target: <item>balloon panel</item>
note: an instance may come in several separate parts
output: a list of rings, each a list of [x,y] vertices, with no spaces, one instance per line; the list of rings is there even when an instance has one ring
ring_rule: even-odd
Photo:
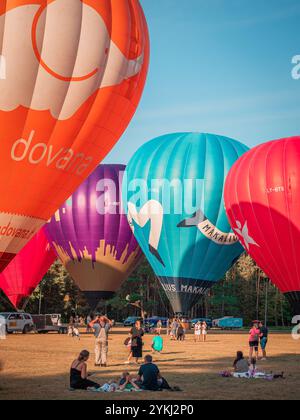
[[[28,299],[34,291],[57,257],[51,247],[42,228],[34,237],[22,250],[0,275],[0,287],[14,306],[18,309],[23,309]]]
[[[14,0],[0,3],[0,135],[1,139],[0,160],[3,181],[0,186],[1,201],[0,212],[0,271],[4,267],[87,177],[112,148],[127,127],[138,105],[145,83],[149,60],[149,43],[147,25],[139,0],[108,1],[84,0]]]
[[[73,195],[55,214],[45,228],[49,238],[57,254],[81,290],[86,293],[88,299],[93,301],[112,297],[113,293],[117,291],[123,282],[131,273],[142,258],[142,253],[133,235],[123,210],[121,195],[121,187],[125,166],[121,165],[101,165],[93,173],[79,188]]]
[[[223,188],[226,176],[234,162],[248,149],[240,143],[228,138],[206,134],[179,133],[168,135],[155,139],[140,148],[129,163],[126,173],[128,183],[123,187],[124,195],[128,201],[128,216],[141,247],[147,257],[170,299],[176,312],[186,312],[216,281],[220,280],[243,250],[237,238],[232,232],[225,211],[223,201]],[[147,192],[138,197],[135,193],[141,189],[141,180],[146,183]]]

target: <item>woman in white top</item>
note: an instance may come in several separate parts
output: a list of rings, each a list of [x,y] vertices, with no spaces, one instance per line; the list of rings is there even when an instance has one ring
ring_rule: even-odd
[[[203,322],[201,327],[202,339],[203,342],[206,342],[207,338],[207,330],[208,326],[207,326],[206,322]]]
[[[195,342],[200,342],[201,340],[201,323],[199,320],[195,325],[194,331],[195,335]]]

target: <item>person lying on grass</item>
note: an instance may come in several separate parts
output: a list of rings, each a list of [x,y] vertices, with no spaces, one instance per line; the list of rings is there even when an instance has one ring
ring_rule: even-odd
[[[73,361],[70,371],[70,386],[71,390],[90,390],[92,391],[100,389],[100,385],[92,381],[88,380],[89,375],[87,371],[87,363],[91,354],[87,350],[83,350],[77,359]]]
[[[128,372],[124,372],[120,380],[118,389],[121,391],[131,391],[140,390],[140,388],[136,383],[136,379],[132,377],[130,373]]]

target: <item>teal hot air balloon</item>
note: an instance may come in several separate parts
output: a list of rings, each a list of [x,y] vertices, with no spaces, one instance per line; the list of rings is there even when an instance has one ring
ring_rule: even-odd
[[[123,195],[129,221],[137,239],[161,283],[171,303],[175,313],[185,315],[214,284],[220,280],[244,250],[231,230],[224,207],[223,194],[225,179],[234,162],[249,149],[239,142],[229,138],[208,134],[180,133],[162,136],[151,141],[140,148],[132,158],[128,166],[123,185]]]

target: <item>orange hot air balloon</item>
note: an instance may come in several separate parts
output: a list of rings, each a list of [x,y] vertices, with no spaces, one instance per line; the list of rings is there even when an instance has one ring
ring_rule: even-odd
[[[127,127],[138,105],[145,84],[149,61],[149,39],[146,21],[139,0],[7,0],[0,3],[0,161],[1,174],[0,195],[0,272],[62,204],[88,176],[111,149]]]

